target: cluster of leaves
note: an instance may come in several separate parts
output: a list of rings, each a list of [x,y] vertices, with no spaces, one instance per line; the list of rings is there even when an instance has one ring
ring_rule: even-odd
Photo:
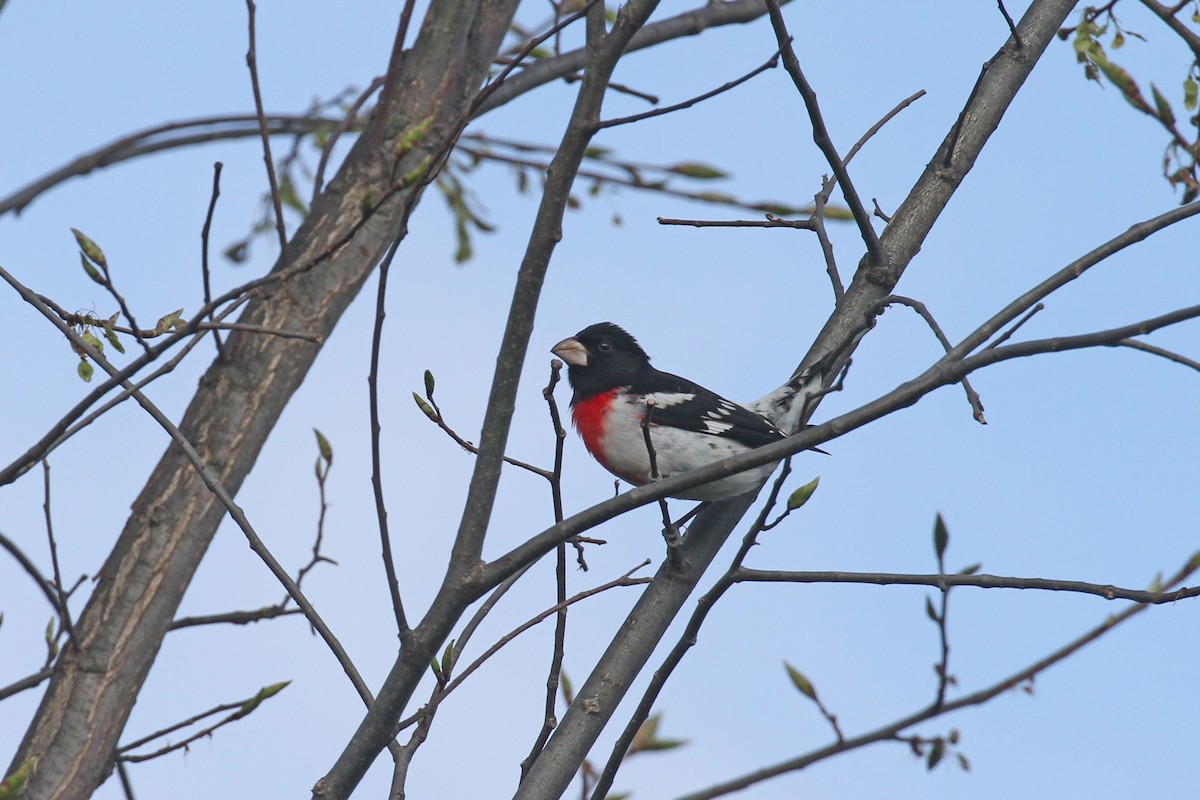
[[[1146,41],[1145,37],[1122,26],[1112,10],[1113,2],[1101,9],[1087,7],[1081,13],[1080,22],[1076,27],[1062,30],[1059,35],[1064,40],[1071,36],[1077,60],[1083,64],[1086,78],[1102,84],[1101,76],[1118,89],[1132,107],[1157,121],[1168,134],[1169,140],[1163,160],[1163,174],[1172,187],[1183,187],[1182,204],[1190,203],[1200,195],[1200,117],[1197,113],[1200,91],[1200,57],[1193,61],[1182,82],[1182,107],[1192,115],[1185,122],[1192,129],[1185,136],[1171,101],[1154,83],[1150,83],[1150,100],[1146,98],[1137,81],[1127,70],[1112,60],[1108,52],[1121,49],[1130,38]],[[1200,25],[1200,10],[1191,15],[1191,21]],[[1105,38],[1109,42],[1107,51],[1104,44]]]
[[[85,313],[70,315],[68,322],[74,326],[84,341],[98,352],[104,354],[104,343],[94,332],[99,330],[106,341],[119,353],[126,353],[117,333],[134,333],[133,329],[118,327],[121,311],[117,311],[107,318],[101,318]],[[80,249],[80,262],[88,277],[114,295],[119,303],[123,303],[111,280],[107,259],[101,248],[89,237],[77,229],[71,228]],[[135,333],[144,339],[160,336],[182,325],[182,307],[159,318],[153,329]],[[72,350],[81,358],[77,366],[77,375],[86,382],[90,382],[94,374],[94,368],[90,362],[86,351],[72,343]]]

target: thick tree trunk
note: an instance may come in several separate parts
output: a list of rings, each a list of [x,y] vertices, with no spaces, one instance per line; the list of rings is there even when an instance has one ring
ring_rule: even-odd
[[[291,329],[327,337],[390,243],[405,232],[409,214],[419,200],[423,181],[388,195],[392,176],[407,175],[427,157],[435,164],[459,131],[513,16],[517,1],[444,0],[433,4],[413,49],[393,69],[377,117],[295,235],[273,272],[281,279],[260,288],[239,321],[271,329]],[[100,574],[96,589],[76,624],[74,641],[65,648],[41,705],[9,772],[33,758],[37,763],[23,798],[87,798],[111,770],[117,741],[184,592],[225,512],[178,447],[170,446],[132,507],[132,514]],[[259,334],[236,333],[205,374],[180,427],[229,492],[237,492],[290,397],[303,380],[321,347],[313,343]],[[432,122],[415,147],[397,160],[395,142],[404,132]],[[380,206],[364,220],[364,210],[373,199]]]

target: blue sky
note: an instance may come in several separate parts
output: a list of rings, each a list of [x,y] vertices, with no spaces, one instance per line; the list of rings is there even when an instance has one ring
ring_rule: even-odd
[[[990,424],[978,426],[955,386],[797,460],[793,485],[822,476],[815,499],[754,551],[753,567],[931,573],[933,518],[940,511],[950,528],[949,568],[980,562],[986,572],[1144,587],[1197,550],[1197,373],[1130,350],[1106,349],[1011,361],[973,376]],[[605,191],[569,215],[545,288],[509,445],[512,456],[548,465],[554,447],[541,397],[552,344],[592,322],[610,318],[634,331],[659,365],[736,399],[751,400],[785,380],[833,306],[818,246],[806,231],[663,228],[655,217],[745,218],[742,213],[671,198]],[[805,671],[848,734],[869,730],[930,702],[938,641],[919,587],[740,586],[724,598],[660,703],[663,735],[690,739],[685,749],[633,758],[615,785],[641,799],[673,797],[828,743],[829,729],[785,677],[784,658]],[[877,745],[760,786],[749,797],[831,794],[989,798],[1186,793],[1198,785],[1195,602],[1161,606],[1038,678],[1033,695],[1018,692],[915,730],[930,737],[958,728],[971,773],[947,765],[930,774],[899,744]],[[927,304],[953,341],[1070,260],[1178,201],[1159,175],[1164,136],[1112,89],[1085,82],[1068,44],[1055,41],[898,287]],[[536,205],[498,165],[477,171],[471,184],[497,233],[477,236],[473,261],[455,266],[452,223],[438,195],[426,193],[392,271],[381,390],[389,507],[406,603],[420,610],[437,589],[472,461],[419,414],[409,395],[432,369],[442,408],[465,438],[477,438],[499,334]],[[99,144],[160,121],[251,110],[243,3],[165,3],[42,4],[11,0],[0,19],[0,101],[10,120],[0,131],[0,191],[5,194]],[[248,719],[181,754],[131,768],[138,796],[303,796],[335,759],[362,709],[335,661],[294,617],[246,628],[171,633],[127,728],[126,740],[282,679],[294,684]],[[142,320],[200,305],[199,244],[214,160],[225,163],[213,251],[246,235],[266,182],[257,145],[226,142],[134,161],[65,184],[0,222],[0,265],[68,309],[116,310],[80,269],[69,227],[81,228],[105,249],[118,284]],[[325,552],[339,564],[317,568],[304,586],[374,687],[392,664],[395,648],[371,502],[366,391],[374,282],[343,319],[267,445],[238,499],[280,561],[297,567],[307,559],[317,515],[312,428],[319,427],[335,446]],[[848,14],[843,4],[791,4],[784,14],[842,152],[888,109],[920,88],[928,94],[887,126],[851,164],[859,191],[893,211],[926,164],[1006,30],[993,2],[957,3],[933,10],[869,1]],[[801,102],[781,69],[688,111],[605,132],[596,142],[637,163],[706,161],[734,175],[718,188],[746,198],[807,203],[827,168],[811,140]],[[410,796],[504,796],[537,730],[551,634],[547,626],[511,644],[444,706],[411,774]],[[386,65],[398,4],[260,1],[258,59],[267,109],[289,114],[377,75]],[[65,576],[96,574],[167,437],[137,408],[123,406],[51,456],[55,526]],[[1119,604],[1067,594],[964,589],[950,595],[951,670],[968,692],[1021,668],[1121,609]],[[1192,304],[1200,293],[1194,220],[1109,260],[1057,295],[1021,332],[1031,338],[1095,330]],[[12,292],[0,292],[3,329],[0,453],[7,464],[85,392],[67,344]],[[762,20],[630,56],[614,78],[674,103],[758,66],[775,50],[771,28]],[[925,369],[941,349],[915,314],[892,308],[859,349],[847,388],[824,402],[817,420],[854,408]],[[278,601],[282,591],[231,525],[223,526],[184,601],[181,615],[253,608]],[[48,608],[10,559],[0,557],[0,686],[38,669]],[[644,508],[604,527],[588,573],[571,573],[571,591],[601,583],[662,552],[656,509]],[[539,479],[513,472],[504,475],[488,550],[496,555],[550,523],[550,497]],[[622,588],[575,607],[569,625],[566,671],[578,685],[637,595]],[[554,144],[574,89],[555,84],[480,119],[476,131]],[[0,490],[0,529],[47,568],[40,471]],[[1189,55],[1149,20],[1123,20],[1151,40],[1121,50],[1121,61],[1175,98]],[[474,653],[554,600],[549,564],[538,566],[479,632]],[[606,498],[612,482],[571,437],[564,485],[569,512]],[[207,344],[149,395],[178,419],[212,354]],[[38,698],[30,691],[0,705],[0,753],[12,753]],[[243,266],[215,259],[216,292],[267,270],[276,251],[264,237]],[[846,278],[863,250],[850,226],[831,234]],[[1149,340],[1197,357],[1194,322]],[[359,794],[376,797],[387,786],[387,769],[374,769]],[[619,95],[605,109],[613,117],[646,107]],[[122,796],[111,780],[95,796]]]

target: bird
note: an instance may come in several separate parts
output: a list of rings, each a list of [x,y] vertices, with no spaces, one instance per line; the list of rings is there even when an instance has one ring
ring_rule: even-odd
[[[572,421],[588,452],[608,471],[629,484],[640,486],[781,440],[788,435],[769,416],[791,425],[799,417],[790,400],[821,377],[810,368],[752,405],[744,405],[729,400],[685,378],[656,369],[637,340],[623,328],[609,321],[591,325],[552,346],[551,352],[566,363],[573,394],[570,404]],[[732,498],[757,489],[778,464],[774,462],[719,479],[672,495],[681,499],[708,501]],[[655,459],[653,470],[646,440],[647,427]]]

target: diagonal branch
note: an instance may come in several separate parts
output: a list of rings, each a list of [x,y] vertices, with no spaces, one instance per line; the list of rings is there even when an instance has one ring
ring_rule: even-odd
[[[814,141],[824,155],[840,185],[844,196],[857,224],[868,252],[869,263],[883,266],[885,255],[867,212],[850,178],[845,162],[839,155],[825,125],[815,92],[805,77],[795,53],[777,0],[766,0],[767,7],[782,55],[784,66],[802,96],[812,125]]]

